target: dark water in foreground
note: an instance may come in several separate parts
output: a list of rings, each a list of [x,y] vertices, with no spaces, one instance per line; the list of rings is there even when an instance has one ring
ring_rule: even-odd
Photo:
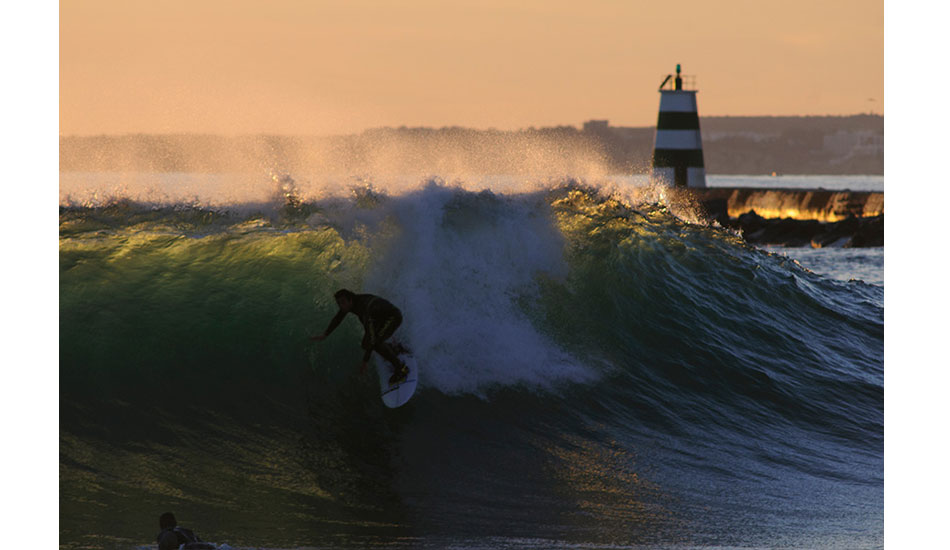
[[[350,198],[235,209],[124,202],[62,209],[60,219],[60,540],[62,547],[130,548],[152,544],[159,514],[169,509],[206,539],[239,547],[545,548],[578,546],[863,548],[883,546],[883,280],[830,276],[805,261],[749,247],[734,235],[682,221],[660,204],[627,205],[570,183],[528,193],[475,193],[435,183],[392,197],[362,190]],[[351,318],[324,344],[312,346],[306,336],[321,331],[335,310],[331,292],[342,286],[383,295],[402,308],[406,320],[398,335],[414,349],[422,367],[419,391],[407,406],[392,411],[381,406],[373,377],[357,375],[359,327]]]

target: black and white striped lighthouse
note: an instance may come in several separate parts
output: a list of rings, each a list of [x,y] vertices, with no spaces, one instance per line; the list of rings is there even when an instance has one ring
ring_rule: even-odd
[[[676,77],[668,75],[659,88],[661,94],[658,118],[656,129],[652,167],[652,180],[669,186],[699,188],[706,188],[703,154],[696,97],[697,90],[685,90],[680,65],[676,64]]]

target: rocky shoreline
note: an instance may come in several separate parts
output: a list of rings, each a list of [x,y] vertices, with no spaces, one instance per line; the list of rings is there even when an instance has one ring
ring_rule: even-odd
[[[723,227],[738,231],[746,241],[753,244],[819,248],[830,247],[854,248],[863,247],[884,247],[883,193],[786,190],[721,189],[691,190],[709,220],[717,222]],[[757,207],[772,215],[764,216],[756,211]],[[794,212],[795,218],[786,214]]]
[[[836,222],[821,222],[816,220],[776,219],[768,219],[758,215],[754,210],[736,218],[718,219],[720,225],[739,231],[747,242],[754,244],[820,248],[829,247],[854,248],[863,247],[884,247],[884,215],[869,217],[852,217]]]

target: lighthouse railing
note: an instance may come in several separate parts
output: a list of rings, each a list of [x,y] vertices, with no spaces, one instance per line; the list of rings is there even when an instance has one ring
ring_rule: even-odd
[[[696,82],[696,75],[685,75],[681,74],[682,84],[681,90],[686,91],[697,91]],[[658,90],[675,91],[675,75],[666,75],[665,79]]]

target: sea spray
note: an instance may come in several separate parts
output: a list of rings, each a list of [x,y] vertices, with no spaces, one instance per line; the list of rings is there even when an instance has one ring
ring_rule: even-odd
[[[592,378],[593,372],[538,329],[518,306],[523,298],[535,295],[537,277],[565,277],[568,268],[564,258],[565,244],[549,206],[543,201],[543,195],[508,197],[485,191],[475,194],[456,188],[441,187],[434,182],[419,191],[400,197],[392,206],[399,232],[383,247],[385,251],[370,271],[366,284],[394,297],[403,307],[408,319],[404,334],[422,362],[431,366],[424,375],[427,383],[445,392],[472,391],[493,384],[519,384],[550,386],[564,378],[576,381]]]

